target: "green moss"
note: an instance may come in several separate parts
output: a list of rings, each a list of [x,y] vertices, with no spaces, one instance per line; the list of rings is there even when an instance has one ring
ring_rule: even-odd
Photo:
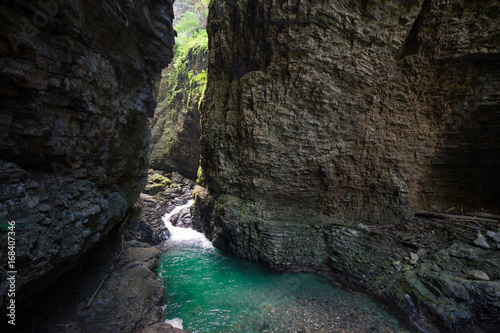
[[[171,184],[171,180],[164,176],[157,173],[154,173],[148,177],[148,183],[151,184],[159,184],[163,186],[169,185]]]
[[[186,151],[186,145],[181,143],[188,139],[190,143],[195,143],[193,139],[199,129],[195,131],[187,131],[185,126],[198,125],[194,122],[201,118],[198,112],[205,92],[207,78],[206,65],[208,58],[208,38],[206,30],[201,22],[205,20],[209,1],[199,0],[195,2],[196,8],[191,12],[185,12],[174,27],[177,32],[174,51],[174,58],[170,66],[163,71],[158,94],[158,106],[154,116],[158,119],[154,124],[155,128],[154,138],[156,146],[151,154],[151,162],[156,166],[167,158],[167,164],[183,169],[188,167],[191,174],[197,170],[192,168],[192,151]],[[163,116],[163,122],[159,122]]]
[[[171,184],[171,180],[167,178],[166,178],[160,183],[165,186],[166,186],[170,184]]]
[[[157,193],[165,188],[164,187],[162,184],[152,183],[154,184],[149,184],[146,186],[146,190],[149,190],[147,191]]]
[[[175,142],[176,140],[173,132],[171,127],[169,127],[165,126],[164,130],[164,134],[163,138],[164,138],[166,142],[171,144]]]
[[[204,178],[203,171],[200,165],[197,172],[197,178],[196,182],[199,186],[200,185],[204,184],[205,179]]]
[[[186,102],[187,104],[186,106],[188,109],[192,102],[193,103],[197,103],[199,109],[199,102],[200,104],[205,90],[206,84],[206,71],[202,69],[202,72],[193,77],[193,72],[187,73],[190,79],[189,84],[189,88],[188,97]]]
[[[201,57],[205,57],[208,53],[208,36],[206,30],[200,26],[200,21],[205,19],[207,15],[207,1],[202,0],[196,7],[195,12],[185,12],[180,21],[175,28],[178,35],[175,41],[174,58],[167,74],[162,77],[162,81],[160,85],[160,92],[165,91],[165,99],[169,105],[173,105],[176,99],[177,93],[182,93],[187,94],[188,98],[184,101],[188,111],[193,104],[198,106],[206,86],[206,73],[204,70],[200,73],[191,69],[194,59]]]
[[[143,192],[150,195],[154,195],[165,190],[171,183],[170,179],[158,173],[151,169],[149,169],[147,184]]]

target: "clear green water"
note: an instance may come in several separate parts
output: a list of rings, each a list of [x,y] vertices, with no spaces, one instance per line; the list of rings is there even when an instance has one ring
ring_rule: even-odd
[[[181,318],[184,329],[190,332],[208,332],[213,333],[240,332],[408,332],[396,319],[370,299],[336,288],[324,277],[314,274],[288,274],[268,269],[256,264],[239,259],[215,249],[205,242],[184,237],[176,238],[176,233],[169,227],[174,237],[170,249],[163,254],[158,271],[164,282],[166,293],[165,315],[168,319]]]

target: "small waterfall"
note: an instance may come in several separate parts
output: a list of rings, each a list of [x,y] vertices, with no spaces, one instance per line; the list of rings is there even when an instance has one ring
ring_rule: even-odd
[[[171,234],[169,241],[179,242],[196,246],[204,248],[213,248],[211,242],[201,233],[193,229],[174,226],[172,224],[170,221],[171,217],[183,210],[185,208],[189,207],[193,204],[194,200],[190,200],[184,205],[178,206],[171,211],[170,213],[166,213],[162,218],[167,228]]]
[[[170,213],[166,213],[162,218],[166,227],[170,232],[171,236],[170,237],[169,242],[175,242],[194,246],[199,247],[206,249],[213,249],[213,246],[209,240],[201,233],[195,230],[188,228],[173,226],[170,220],[174,215],[193,204],[194,200],[190,200],[184,205],[178,206],[173,209]],[[180,318],[175,318],[171,319],[166,319],[165,322],[169,324],[176,328],[183,329],[183,320]]]

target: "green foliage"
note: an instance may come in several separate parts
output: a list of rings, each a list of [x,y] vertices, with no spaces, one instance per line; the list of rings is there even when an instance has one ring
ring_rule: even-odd
[[[200,31],[200,23],[197,16],[195,12],[185,12],[182,17],[179,23],[175,26],[178,36],[176,42],[179,40],[183,40],[187,38]]]
[[[203,96],[206,84],[206,72],[198,73],[190,69],[191,62],[198,57],[205,56],[208,52],[208,36],[206,30],[201,27],[200,22],[207,16],[209,0],[202,0],[196,7],[195,12],[185,12],[176,27],[177,34],[173,60],[172,65],[166,78],[161,81],[167,81],[167,100],[168,104],[172,104],[177,93],[183,91],[187,92],[188,97],[186,104],[188,110],[192,102],[198,103]]]
[[[195,7],[195,12],[200,13],[200,19],[204,19],[206,18],[208,14],[208,10],[207,9],[210,3],[210,0],[201,0],[201,3],[198,3]],[[205,10],[202,10],[202,8],[205,8]]]
[[[202,69],[202,72],[193,77],[193,73],[191,71],[189,74],[190,81],[189,84],[189,96],[187,100],[187,107],[190,107],[189,106],[192,101],[194,102],[198,101],[198,105],[200,103],[203,97],[204,92],[206,85],[206,71]]]
[[[204,70],[202,70],[202,72],[195,76],[191,81],[198,85],[202,85],[206,83],[206,71]]]
[[[174,64],[178,65],[187,56],[190,51],[196,53],[200,51],[206,51],[208,48],[208,38],[206,30],[201,28],[200,23],[207,15],[208,10],[205,6],[202,11],[200,7],[200,3],[197,6],[196,12],[185,12],[180,21],[175,28],[177,32],[175,51]]]

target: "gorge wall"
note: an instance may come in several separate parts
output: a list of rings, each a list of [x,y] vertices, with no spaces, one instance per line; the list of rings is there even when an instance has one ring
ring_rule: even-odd
[[[209,25],[210,45],[209,83],[203,110],[202,163],[208,187],[212,193],[233,195],[249,202],[258,202],[267,207],[279,206],[305,208],[333,216],[374,221],[395,220],[423,209],[445,209],[455,206],[474,208],[498,209],[500,177],[497,172],[500,140],[496,132],[500,119],[496,108],[498,100],[499,51],[495,35],[495,20],[500,13],[496,2],[430,1],[277,1],[215,1],[210,9]]]
[[[196,189],[195,225],[212,239],[216,246],[277,268],[324,270],[365,289],[380,290],[382,297],[392,300],[408,314],[421,304],[449,328],[481,316],[485,320],[496,317],[499,284],[472,284],[457,275],[465,266],[457,265],[433,280],[422,278],[430,267],[412,269],[388,278],[393,272],[392,264],[406,249],[392,239],[370,236],[369,230],[389,224],[404,225],[415,212],[455,208],[498,210],[500,194],[499,80],[500,76],[498,34],[499,4],[495,1],[466,1],[402,0],[396,1],[216,0],[211,2],[207,28],[209,35],[209,64],[207,88],[202,106],[201,159],[203,186]],[[454,292],[432,292],[457,283],[470,292],[473,306],[464,310],[464,300]],[[482,303],[481,288],[490,288],[491,302]],[[498,257],[489,267],[498,276]],[[443,248],[436,260],[453,250]]]
[[[152,130],[151,147],[151,168],[158,170],[163,170],[168,172],[177,171],[191,179],[196,179],[199,166],[201,128],[199,106],[206,84],[206,73],[208,58],[208,40],[205,28],[206,24],[207,7],[202,1],[196,0],[174,2],[174,9],[176,16],[173,27],[177,30],[176,49],[175,56],[169,67],[164,70],[156,99],[158,103],[151,125]]]
[[[15,221],[16,254],[15,267],[2,267],[8,270],[17,270],[16,290],[18,302],[25,300],[51,283],[55,277],[70,269],[77,258],[98,242],[114,226],[123,219],[126,211],[138,197],[146,182],[149,159],[148,152],[150,134],[147,128],[148,117],[152,117],[155,106],[152,92],[162,70],[173,58],[172,0],[132,0],[128,2],[59,0],[39,2],[9,1],[0,4],[0,108],[0,144],[1,154],[0,169],[1,257],[2,265],[7,263],[6,221]],[[2,289],[5,281],[2,275]]]

